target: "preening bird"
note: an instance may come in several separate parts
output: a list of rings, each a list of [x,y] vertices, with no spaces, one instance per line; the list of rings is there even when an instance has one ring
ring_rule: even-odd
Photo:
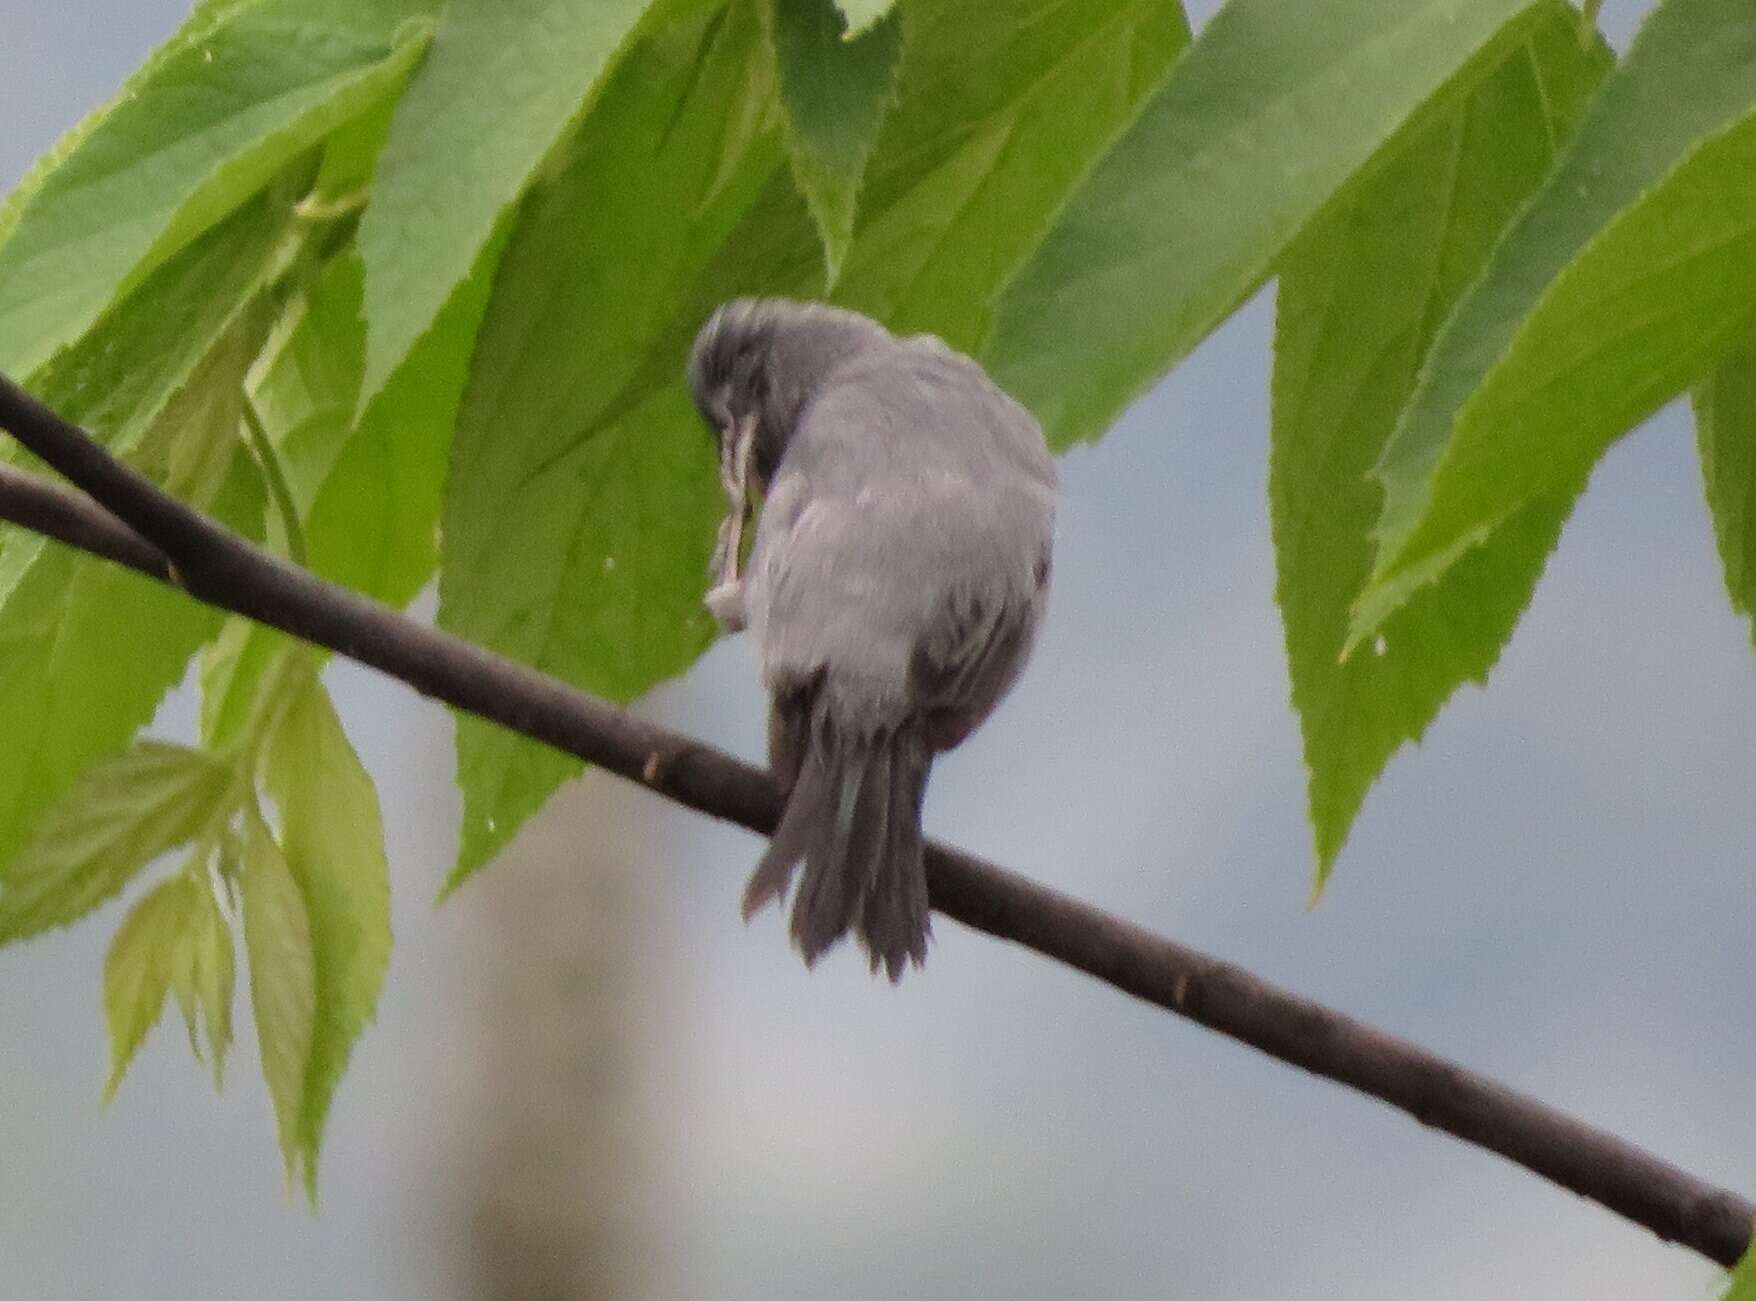
[[[1015,683],[1038,632],[1049,586],[1057,480],[1042,432],[1028,412],[998,389],[979,365],[930,336],[899,337],[854,311],[777,299],[742,299],[718,308],[697,336],[687,374],[696,406],[717,437],[729,511],[720,533],[708,606],[729,630],[747,626],[757,641],[769,705],[769,763],[787,795],[784,814],[742,897],[745,919],[786,892],[802,859],[804,871],[793,906],[790,932],[809,965],[850,929],[893,981],[925,956],[930,927],[920,814],[932,757],[964,741]],[[745,574],[738,571],[752,492],[763,502]]]

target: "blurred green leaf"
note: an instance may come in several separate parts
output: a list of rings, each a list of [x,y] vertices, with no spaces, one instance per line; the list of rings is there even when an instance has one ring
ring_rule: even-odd
[[[1351,641],[1361,642],[1423,585],[1445,571],[1520,507],[1536,498],[1573,493],[1614,438],[1708,371],[1752,316],[1756,285],[1756,8],[1739,0],[1673,0],[1653,11],[1629,53],[1608,78],[1547,185],[1498,246],[1485,272],[1448,318],[1375,472],[1385,490],[1374,575],[1355,612]]]
[[[91,767],[48,815],[0,880],[0,943],[34,935],[48,928],[74,922],[116,894],[151,860],[197,837],[224,810],[231,785],[231,769],[203,752],[149,740]]]
[[[1100,435],[1128,403],[1236,308],[1271,272],[1275,259],[1313,216],[1423,108],[1469,82],[1525,36],[1531,0],[1340,0],[1324,5],[1289,5],[1280,0],[1231,0],[1208,24],[1134,122],[1079,189],[1027,266],[1005,293],[986,356],[999,382],[1035,412],[1058,447]]]
[[[1696,390],[1694,397],[1698,447],[1705,491],[1732,608],[1746,616],[1756,616],[1756,352],[1746,339],[1744,346],[1721,361],[1711,377]]]
[[[245,945],[248,958],[252,1005],[259,1038],[262,1068],[274,1107],[280,1143],[289,1182],[309,1159],[303,1113],[314,1034],[317,982],[311,922],[300,886],[270,831],[252,805],[247,805],[243,832],[240,888]]]
[[[193,900],[189,879],[180,874],[158,884],[135,904],[114,936],[106,955],[103,977],[103,1002],[110,1037],[111,1072],[104,1091],[105,1102],[111,1101],[133,1057],[159,1019],[171,980],[174,955],[189,921]]]
[[[195,872],[186,871],[176,879],[183,883],[188,894],[182,926],[171,954],[170,982],[187,1029],[191,1050],[200,1061],[204,1039],[216,1091],[223,1086],[225,1056],[232,1041],[232,1009],[235,979],[234,943],[229,924],[221,911],[203,864],[197,863]]]
[[[268,740],[265,782],[280,811],[284,857],[303,899],[314,978],[315,1000],[308,1059],[293,1141],[310,1195],[315,1198],[316,1163],[329,1106],[353,1045],[373,1016],[391,948],[388,869],[376,789],[347,739],[325,690],[313,674],[290,695]]]
[[[676,303],[717,250],[760,187],[784,162],[779,133],[770,126],[773,91],[755,5],[741,0],[723,15],[657,32],[624,56],[577,140],[570,165],[527,201],[499,268],[460,413],[444,513],[440,622],[450,630],[615,700],[628,700],[689,664],[712,637],[701,603],[714,518],[723,505],[711,449],[681,385],[687,340],[674,331]],[[459,718],[459,779],[466,807],[456,882],[487,860],[579,763],[479,719]],[[647,379],[656,372],[666,384],[655,397]]]
[[[0,252],[0,370],[25,376],[87,332],[107,306],[130,293],[160,264],[238,206],[312,143],[399,86],[423,45],[414,28],[400,27],[406,39],[391,45],[401,23],[425,8],[412,0],[261,0],[225,11],[194,40],[179,41],[162,53],[103,117],[90,126],[33,188]]]
[[[835,283],[853,234],[858,195],[866,166],[893,95],[902,53],[901,16],[892,12],[855,40],[845,34],[846,21],[831,0],[769,0],[771,34],[794,174],[821,233],[829,284]]]
[[[518,200],[548,156],[589,109],[601,78],[647,7],[647,0],[452,0],[431,55],[396,111],[357,240],[365,266],[365,315],[369,322],[362,401],[375,397],[477,264],[505,209]]]
[[[1542,181],[1610,61],[1602,49],[1581,50],[1573,11],[1554,3],[1537,26],[1467,98],[1449,107],[1301,234],[1279,265],[1269,495],[1293,702],[1301,720],[1317,861],[1316,888],[1321,889],[1369,787],[1397,747],[1418,737],[1461,682],[1484,680],[1530,596],[1571,501],[1568,495],[1535,503],[1441,583],[1426,590],[1385,625],[1373,651],[1340,661],[1352,601],[1369,575],[1380,492],[1368,476],[1415,381],[1418,364],[1450,306],[1477,275],[1500,233]]]

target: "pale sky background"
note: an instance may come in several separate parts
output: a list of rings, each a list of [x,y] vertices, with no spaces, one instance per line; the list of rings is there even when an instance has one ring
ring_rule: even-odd
[[[1671,408],[1615,449],[1599,470],[1487,692],[1468,688],[1373,791],[1322,906],[1305,911],[1310,866],[1300,757],[1276,611],[1264,489],[1271,299],[1257,298],[1096,446],[1067,457],[1052,617],[1032,669],[993,722],[936,770],[926,818],[936,833],[1489,1073],[1715,1180],[1756,1193],[1756,1135],[1747,1121],[1756,1069],[1756,816],[1756,670],[1748,626],[1727,610],[1683,410]],[[1717,1270],[1511,1165],[1028,954],[940,921],[930,967],[893,991],[844,952],[807,977],[771,914],[746,930],[735,901],[758,841],[596,778],[585,799],[653,893],[640,945],[653,958],[639,1125],[658,1178],[649,1198],[666,1294],[694,1298],[1351,1298],[1685,1299],[1712,1296]],[[327,1133],[320,1213],[286,1197],[252,1045],[241,1045],[217,1100],[167,1020],[108,1111],[97,979],[118,911],[0,956],[0,1293],[23,1298],[451,1298],[464,1296],[459,1200],[482,996],[478,935],[496,873],[434,909],[455,844],[449,718],[407,692],[345,668],[330,674],[352,735],[380,782],[390,829],[398,942],[378,1020],[357,1050]],[[179,0],[0,0],[0,184],[107,93],[183,15]],[[652,715],[745,755],[760,756],[762,701],[751,651],[734,640],[651,698]],[[1644,5],[1611,2],[1608,21],[1621,41]]]

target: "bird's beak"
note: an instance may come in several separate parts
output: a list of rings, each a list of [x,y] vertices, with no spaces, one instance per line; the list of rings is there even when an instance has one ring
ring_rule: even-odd
[[[727,517],[722,525],[715,560],[716,577],[721,585],[737,584],[744,525],[750,513],[750,474],[757,423],[754,414],[734,419],[722,435],[720,464],[721,482],[727,498]]]

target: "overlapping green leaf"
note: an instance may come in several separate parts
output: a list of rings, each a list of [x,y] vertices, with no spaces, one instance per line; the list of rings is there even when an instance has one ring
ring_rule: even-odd
[[[770,30],[794,174],[812,212],[823,241],[828,283],[834,285],[853,235],[857,200],[866,165],[893,94],[902,54],[902,26],[894,11],[856,39],[846,31],[847,21],[830,0],[769,0]]]
[[[858,232],[836,295],[838,301],[879,317],[901,332],[932,331],[960,349],[975,351],[987,339],[1000,293],[1045,235],[1053,219],[1103,151],[1131,121],[1188,42],[1188,26],[1178,0],[1073,0],[1056,4],[1037,0],[925,0],[905,6],[907,56],[897,99],[867,173]]]
[[[161,263],[257,191],[304,149],[399,86],[423,45],[419,28],[406,22],[429,7],[416,0],[262,0],[221,11],[196,39],[177,41],[42,175],[0,251],[0,371],[28,376],[59,350],[82,337],[108,305],[130,292]]]
[[[204,870],[195,875],[182,874],[189,895],[181,929],[171,955],[170,982],[187,1029],[191,1051],[200,1059],[203,1054],[203,1040],[216,1091],[223,1086],[225,1058],[232,1041],[232,1009],[235,979],[235,953],[231,929],[218,903]]]
[[[1288,5],[1279,0],[1232,0],[1209,23],[1135,122],[1081,187],[1003,300],[987,356],[999,382],[1038,414],[1057,446],[1100,434],[1123,408],[1237,306],[1266,277],[1284,247],[1354,174],[1429,104],[1492,64],[1524,35],[1531,0],[1341,0],[1325,5]]]
[[[268,741],[265,778],[281,814],[281,846],[307,917],[314,997],[309,1049],[291,1143],[311,1195],[315,1196],[316,1163],[329,1106],[355,1041],[373,1016],[391,948],[388,871],[377,792],[344,733],[326,692],[313,674],[291,694]]]
[[[1756,352],[1746,339],[1743,346],[1721,361],[1712,376],[1695,391],[1695,408],[1698,447],[1705,491],[1730,602],[1735,610],[1756,620]]]
[[[1496,251],[1486,271],[1442,330],[1376,472],[1385,488],[1376,570],[1355,614],[1354,640],[1370,636],[1386,616],[1534,497],[1572,491],[1615,437],[1707,372],[1743,328],[1756,301],[1756,9],[1738,0],[1672,0],[1655,11],[1593,105],[1553,176]]]
[[[1189,39],[1179,0],[913,0],[904,9],[907,43],[901,81],[862,188],[855,240],[835,291],[834,301],[881,318],[900,332],[932,332],[962,350],[975,352],[986,337],[998,297],[1092,163],[1127,124]],[[808,209],[785,173],[774,177],[689,292],[667,343],[653,349],[643,385],[630,389],[647,398],[676,381],[675,365],[702,321],[717,304],[742,293],[814,297],[822,287],[822,262]]]
[[[647,0],[452,0],[429,59],[397,110],[380,163],[371,204],[361,223],[358,242],[365,265],[365,305],[369,328],[362,399],[370,400],[394,373],[476,265],[504,211],[522,195],[541,165],[590,105],[594,89],[647,6]]]
[[[0,944],[78,920],[121,890],[149,861],[199,836],[225,808],[231,782],[231,769],[203,752],[156,742],[144,742],[91,768],[51,812],[10,867],[0,888]]]
[[[90,763],[120,748],[145,722],[218,621],[211,611],[138,575],[33,536],[13,538],[0,559],[0,688],[7,696],[7,744],[0,748],[0,874],[34,823]],[[243,374],[261,334],[251,305],[286,258],[284,228],[265,202],[251,204],[162,267],[76,347],[58,357],[36,385],[41,396],[64,415],[86,424],[116,449],[201,507],[220,509],[228,472],[247,473],[237,442]],[[117,628],[128,628],[128,655],[117,656]]]
[[[755,4],[742,0],[722,15],[655,33],[627,53],[582,131],[569,165],[526,204],[497,275],[459,418],[444,516],[440,621],[451,630],[615,699],[627,700],[690,663],[712,635],[700,598],[720,495],[710,451],[681,387],[684,354],[673,333],[675,306],[761,186],[784,162],[779,133],[772,126],[773,85]],[[579,764],[479,720],[459,718],[459,777],[466,805],[458,879],[490,856]],[[667,384],[655,398],[645,382],[656,366]]]
[[[200,900],[189,877],[179,873],[156,886],[134,905],[113,938],[106,956],[103,977],[103,1003],[109,1031],[112,1067],[104,1092],[106,1101],[113,1097],[132,1059],[159,1018],[172,981],[174,964],[187,931],[196,918]]]
[[[289,1181],[309,1159],[303,1112],[317,1016],[317,981],[311,922],[300,885],[267,827],[252,806],[247,812],[243,831],[240,879],[241,908],[253,1010],[260,1047],[261,1064],[274,1107],[280,1144]]]
[[[1575,13],[1559,3],[1468,97],[1448,107],[1300,236],[1280,263],[1269,486],[1278,582],[1294,704],[1301,720],[1320,888],[1372,781],[1399,745],[1418,738],[1457,685],[1484,678],[1526,605],[1572,496],[1545,497],[1522,512],[1442,583],[1426,590],[1385,625],[1374,649],[1341,661],[1351,603],[1369,575],[1380,493],[1368,476],[1413,385],[1420,360],[1451,305],[1479,272],[1500,232],[1543,181],[1609,62],[1600,50],[1581,49]]]

